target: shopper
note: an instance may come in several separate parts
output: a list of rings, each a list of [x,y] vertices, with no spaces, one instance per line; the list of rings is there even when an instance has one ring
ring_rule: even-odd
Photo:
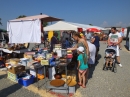
[[[58,44],[58,40],[57,36],[58,38],[58,33],[56,32],[54,32],[54,35],[51,39],[51,43],[50,52],[53,52],[54,45],[57,44]]]
[[[88,56],[84,59],[87,60],[87,63],[90,57],[89,48],[87,43],[85,39],[83,39],[80,35],[80,33],[73,33],[72,38],[73,36],[73,38],[76,42],[75,46],[72,48],[67,48],[70,50],[76,50],[79,46],[80,48],[80,46],[85,48],[84,51],[84,53]],[[87,81],[88,75],[88,71],[86,74],[86,83]]]
[[[89,58],[89,48],[87,43],[84,38],[83,40],[82,37],[81,38],[80,33],[73,33],[73,37],[72,35],[73,39],[78,43],[72,48],[67,48],[70,50],[75,50],[80,46],[84,47],[85,48],[84,52],[86,53],[88,57],[86,58]]]
[[[88,64],[90,68],[95,65],[95,61],[96,49],[95,45],[91,43],[91,42],[86,39],[87,38],[83,36],[85,35],[81,34],[80,35],[84,40],[85,38],[85,40],[88,44],[89,49],[90,57],[88,60]]]
[[[108,43],[109,46],[113,46],[116,50],[117,62],[120,67],[122,67],[121,63],[120,62],[119,49],[119,44],[121,43],[122,39],[122,38],[121,34],[117,32],[116,27],[112,27],[111,29],[111,33],[109,34]]]
[[[106,33],[104,33],[103,36],[103,40],[104,44],[107,44],[107,39],[108,37]]]
[[[79,48],[78,46],[77,52],[78,50],[78,54],[79,54],[77,59],[78,61],[78,68],[77,66],[79,80],[78,85],[83,86],[81,87],[86,88],[86,84],[85,86],[86,82],[86,73],[88,69],[88,66],[86,58],[87,56],[85,52],[84,53],[85,48],[81,46]]]
[[[69,48],[71,45],[70,40],[69,42],[68,38],[66,38],[65,43],[65,48]]]
[[[95,58],[97,62],[98,56],[98,55],[100,44],[100,39],[97,35],[97,33],[94,33],[94,35],[91,40],[91,44],[92,42],[96,47],[96,53]]]
[[[92,34],[91,36],[91,34],[88,30],[85,34],[87,41],[91,41]]]
[[[119,32],[122,38],[121,43],[119,45],[119,49],[122,50],[121,46],[122,48],[122,45],[121,44],[123,40],[124,36],[123,32],[120,30],[118,30],[118,34]]]
[[[90,58],[88,59],[88,63],[90,68],[93,66],[95,66],[95,61],[96,49],[95,45],[88,41],[87,41],[89,49],[90,54]]]

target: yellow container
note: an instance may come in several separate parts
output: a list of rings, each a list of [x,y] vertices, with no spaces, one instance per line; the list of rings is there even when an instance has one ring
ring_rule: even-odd
[[[48,38],[50,42],[51,40],[51,39],[53,36],[53,31],[49,31],[48,34]]]

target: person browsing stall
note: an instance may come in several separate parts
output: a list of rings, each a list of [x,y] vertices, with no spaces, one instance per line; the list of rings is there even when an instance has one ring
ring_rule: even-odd
[[[86,88],[85,84],[86,82],[86,74],[88,67],[87,61],[86,58],[87,56],[85,52],[84,54],[84,47],[81,46],[77,48],[78,54],[79,54],[77,59],[78,61],[78,68],[77,66],[79,80],[78,84],[84,88]]]
[[[100,39],[97,35],[97,33],[94,33],[94,35],[91,40],[91,44],[92,42],[96,47],[96,54],[95,58],[97,61],[98,55],[100,44]]]
[[[58,40],[57,36],[58,38],[58,33],[54,32],[54,35],[51,39],[51,43],[50,52],[52,52],[55,44],[58,44]]]
[[[85,39],[83,39],[80,35],[80,33],[73,33],[72,38],[73,36],[73,39],[78,43],[72,48],[67,48],[70,50],[75,50],[79,47],[81,46],[85,48],[84,52],[87,54],[87,59],[86,59],[87,61],[90,55],[89,54],[89,48],[87,42],[86,43]]]

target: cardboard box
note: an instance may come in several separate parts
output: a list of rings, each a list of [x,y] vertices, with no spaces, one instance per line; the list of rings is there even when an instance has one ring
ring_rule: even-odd
[[[9,70],[8,68],[8,71],[14,74],[17,74],[21,72],[25,71],[25,66],[20,65],[16,65],[16,67],[12,66]]]
[[[32,61],[33,57],[33,55],[27,54],[25,52],[24,57],[25,58],[29,59],[29,61]]]

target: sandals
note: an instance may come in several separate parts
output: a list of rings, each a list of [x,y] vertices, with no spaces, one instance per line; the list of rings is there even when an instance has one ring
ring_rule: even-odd
[[[78,82],[78,85],[81,86],[83,87],[81,88],[86,88],[86,86],[84,86]]]
[[[83,85],[78,82],[78,85],[81,86]]]
[[[82,88],[86,88],[87,87],[82,85]]]

